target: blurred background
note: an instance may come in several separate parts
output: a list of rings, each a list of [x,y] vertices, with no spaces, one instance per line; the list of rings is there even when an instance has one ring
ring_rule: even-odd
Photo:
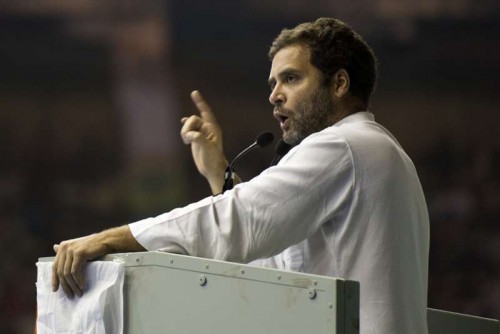
[[[210,103],[224,130],[226,154],[230,160],[262,131],[281,133],[268,102],[268,46],[281,29],[322,16],[336,17],[349,23],[374,49],[380,61],[380,79],[370,107],[379,122],[393,132],[414,161],[422,181],[430,212],[431,232],[429,307],[493,318],[500,318],[500,175],[499,87],[500,67],[500,2],[496,0],[374,0],[370,1],[242,0],[237,1],[143,0],[78,0],[12,1],[0,0],[0,249],[3,255],[0,265],[0,333],[31,333],[34,326],[36,266],[37,257],[52,256],[54,243],[146,217],[153,216],[209,195],[209,187],[193,166],[189,149],[179,140],[180,118],[197,112],[188,95],[198,88]],[[236,168],[246,180],[266,168],[273,154],[273,146],[250,153]]]

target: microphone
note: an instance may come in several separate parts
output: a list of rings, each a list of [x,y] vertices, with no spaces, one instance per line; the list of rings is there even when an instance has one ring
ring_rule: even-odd
[[[234,181],[234,177],[233,173],[234,173],[233,167],[238,160],[243,156],[256,147],[263,147],[269,145],[274,139],[273,133],[267,132],[261,134],[257,137],[255,142],[251,145],[238,154],[227,167],[225,172],[224,182],[222,192],[233,188]]]
[[[292,147],[292,145],[288,144],[282,139],[280,139],[277,144],[275,148],[275,155],[272,160],[270,164],[270,166],[272,166],[276,165],[280,161],[282,157],[288,153]]]

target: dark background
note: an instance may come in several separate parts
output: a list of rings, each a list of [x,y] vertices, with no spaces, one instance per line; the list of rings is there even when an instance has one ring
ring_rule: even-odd
[[[53,243],[164,212],[209,195],[209,188],[192,163],[189,149],[179,140],[180,118],[196,112],[188,95],[198,88],[211,104],[224,130],[225,152],[230,159],[265,130],[280,136],[278,124],[272,117],[267,80],[270,64],[266,53],[271,42],[281,29],[322,16],[336,17],[347,22],[373,46],[380,63],[380,77],[370,108],[379,122],[393,132],[414,161],[421,178],[430,211],[431,233],[429,307],[499,319],[500,313],[500,189],[499,79],[500,75],[500,4],[497,0],[373,1],[206,1],[117,1],[63,0],[14,2],[0,0],[0,245],[3,256],[0,266],[0,333],[29,333],[33,329],[36,297],[35,290],[37,257],[51,256]],[[239,163],[238,172],[247,180],[266,167],[272,156],[272,147],[253,152]]]

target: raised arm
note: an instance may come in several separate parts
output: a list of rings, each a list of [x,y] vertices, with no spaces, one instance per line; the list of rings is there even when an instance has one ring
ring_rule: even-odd
[[[194,91],[190,94],[193,101],[199,112],[199,115],[193,115],[189,117],[185,117],[181,119],[183,125],[180,134],[185,144],[190,144],[194,162],[199,172],[206,178],[210,185],[212,194],[219,194],[222,190],[224,179],[224,173],[227,166],[228,162],[223,152],[222,131],[210,107],[202,96],[198,91]]]

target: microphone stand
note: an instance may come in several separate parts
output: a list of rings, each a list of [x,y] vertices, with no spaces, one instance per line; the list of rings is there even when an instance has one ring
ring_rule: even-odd
[[[233,167],[240,157],[244,156],[246,154],[251,150],[258,146],[259,147],[263,147],[269,145],[273,141],[274,137],[272,133],[267,132],[259,135],[254,143],[238,154],[233,160],[227,167],[225,171],[224,182],[222,192],[232,189],[234,184],[234,172]]]

